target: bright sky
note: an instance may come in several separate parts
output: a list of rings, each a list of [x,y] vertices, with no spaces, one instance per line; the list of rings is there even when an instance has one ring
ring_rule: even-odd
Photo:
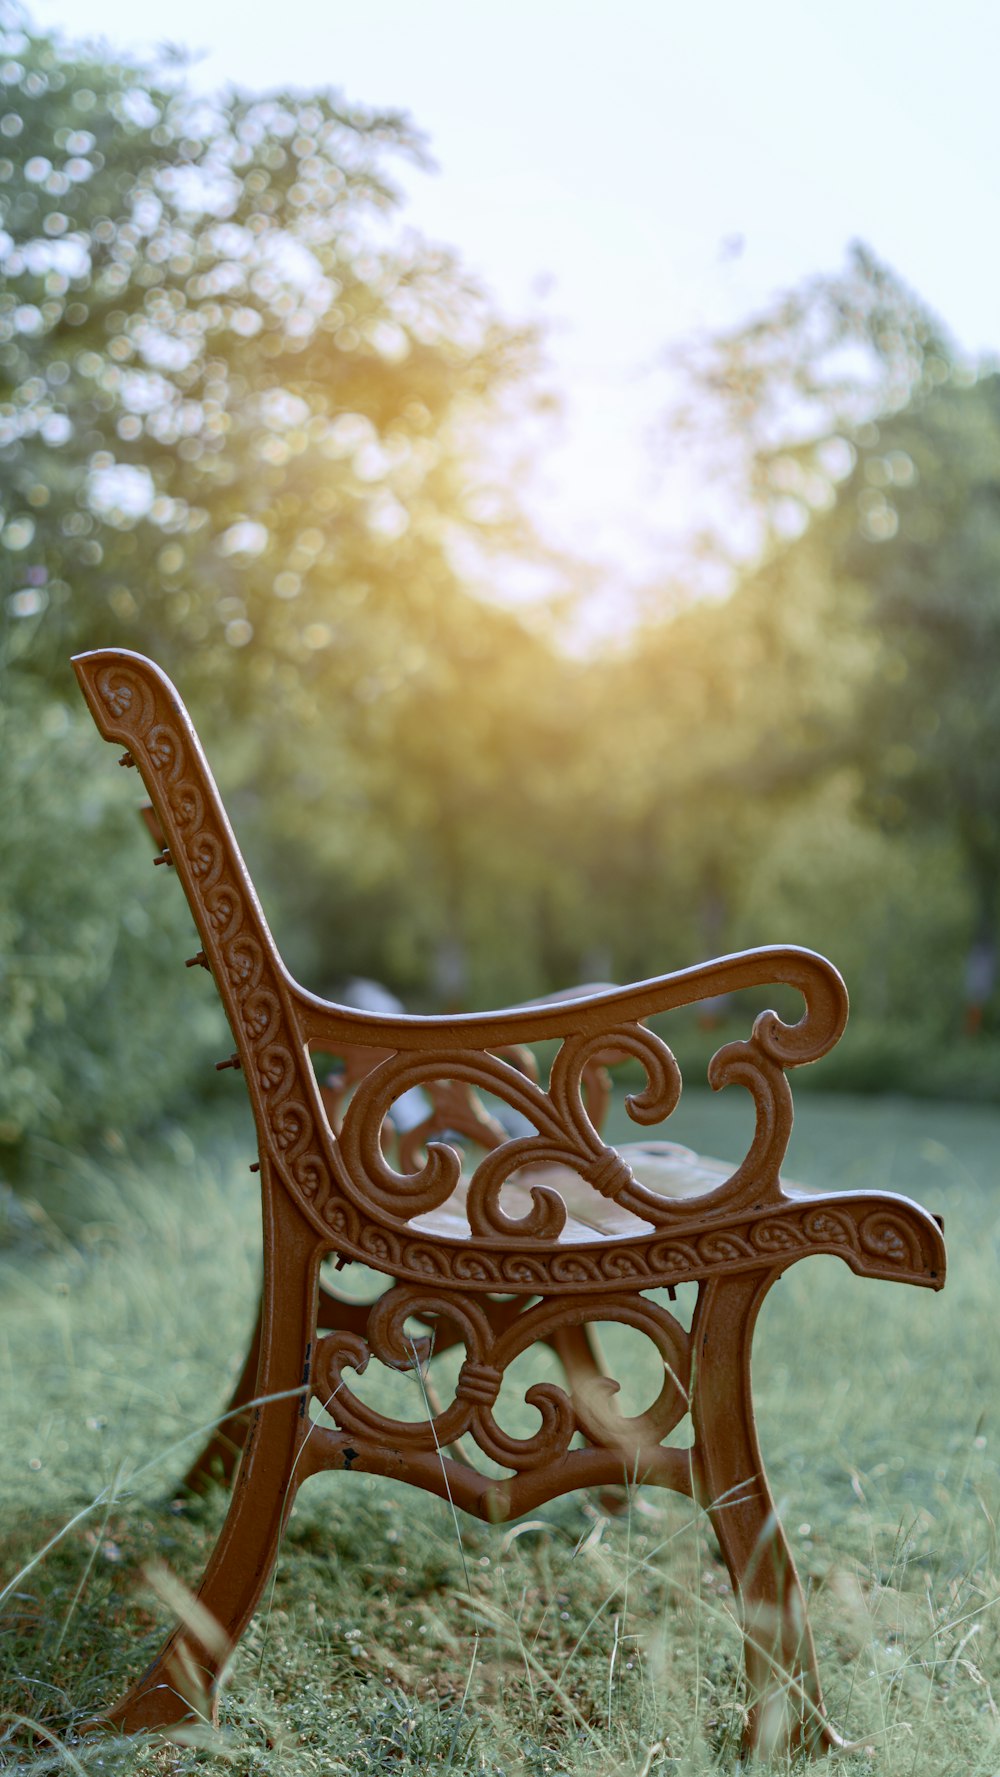
[[[509,319],[546,319],[553,384],[564,396],[564,416],[547,436],[530,500],[544,534],[600,562],[624,584],[654,573],[682,519],[683,490],[657,466],[650,438],[667,389],[656,360],[664,345],[703,325],[736,320],[811,271],[836,269],[851,238],[862,237],[922,295],[969,351],[1000,350],[1000,98],[1000,6],[987,0],[700,0],[298,0],[297,5],[248,6],[245,0],[174,0],[160,13],[125,0],[33,0],[37,22],[131,46],[168,38],[207,53],[194,74],[200,86],[334,85],[357,102],[406,108],[426,133],[439,171],[405,176],[409,220],[425,234],[452,243],[497,296]]]

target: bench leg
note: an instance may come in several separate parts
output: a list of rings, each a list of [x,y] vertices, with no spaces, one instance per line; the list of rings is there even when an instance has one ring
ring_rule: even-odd
[[[549,1341],[561,1364],[571,1398],[587,1398],[609,1375],[595,1332],[585,1325],[561,1328],[552,1334]],[[624,1483],[609,1484],[599,1489],[597,1495],[600,1506],[610,1516],[619,1517],[628,1511],[630,1500],[630,1488]]]
[[[227,1516],[186,1621],[170,1634],[155,1659],[123,1699],[87,1728],[113,1727],[120,1732],[167,1730],[185,1720],[215,1718],[215,1693],[222,1671],[253,1613],[270,1574],[299,1478],[295,1465],[309,1426],[307,1384],[311,1346],[315,1334],[318,1262],[316,1237],[280,1189],[265,1194],[265,1276],[260,1363],[253,1395],[281,1397],[255,1407]]]
[[[692,1456],[696,1495],[709,1515],[742,1608],[748,1700],[747,1743],[765,1755],[789,1745],[817,1752],[842,1743],[826,1720],[813,1642],[799,1578],[769,1491],[754,1423],[750,1369],[751,1339],[759,1308],[776,1274],[771,1271],[718,1279],[702,1286],[692,1328],[694,1375],[692,1410],[695,1440]]]
[[[607,1370],[598,1352],[594,1336],[586,1325],[575,1325],[556,1329],[548,1339],[561,1364],[571,1396],[591,1388],[607,1375]]]
[[[190,1466],[181,1484],[185,1491],[203,1495],[214,1485],[231,1486],[251,1425],[251,1413],[239,1411],[255,1398],[261,1349],[263,1305],[261,1301],[247,1355],[239,1378],[220,1421],[199,1454]]]
[[[202,1495],[213,1485],[231,1486],[249,1433],[252,1417],[248,1404],[256,1398],[261,1345],[263,1298],[260,1303],[250,1346],[240,1375],[218,1425],[184,1476],[182,1487],[189,1492]],[[320,1283],[318,1326],[324,1330],[350,1330],[363,1335],[371,1304],[350,1302],[339,1297]]]

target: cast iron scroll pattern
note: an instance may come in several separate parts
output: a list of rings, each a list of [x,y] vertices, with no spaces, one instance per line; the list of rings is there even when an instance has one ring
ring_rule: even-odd
[[[366,1021],[305,995],[283,969],[191,722],[169,680],[140,656],[112,651],[78,658],[77,672],[103,735],[125,743],[144,777],[235,1035],[257,1122],[261,1150],[311,1223],[330,1245],[405,1280],[538,1294],[650,1286],[757,1267],[762,1253],[836,1252],[858,1271],[922,1282],[936,1281],[934,1237],[912,1206],[900,1203],[869,1226],[861,1198],[842,1199],[820,1225],[781,1191],[776,1173],[791,1123],[791,1100],[782,1069],[822,1055],[839,1036],[845,1004],[840,980],[823,960],[801,952],[758,953],[575,1005],[558,1013],[527,1010],[447,1026],[437,1051],[419,1021]],[[731,1179],[696,1203],[674,1204],[638,1186],[618,1155],[602,1143],[584,1109],[579,1082],[587,1063],[610,1045],[637,1056],[647,1073],[648,1087],[629,1103],[637,1122],[658,1121],[676,1102],[680,1078],[669,1050],[637,1021],[662,1005],[690,1003],[706,992],[773,979],[792,981],[806,999],[806,1015],[795,1027],[763,1012],[749,1042],[722,1049],[712,1065],[712,1084],[742,1083],[756,1099],[757,1128],[749,1156]],[[431,1077],[456,1077],[495,1092],[533,1118],[539,1135],[500,1146],[482,1163],[470,1192],[471,1241],[417,1232],[406,1220],[446,1201],[456,1174],[457,1159],[445,1145],[431,1143],[422,1173],[397,1175],[384,1165],[373,1127],[362,1133],[365,1103],[393,1099],[409,1084]],[[650,1231],[576,1245],[551,1239],[565,1212],[559,1196],[536,1187],[532,1209],[519,1225],[499,1207],[500,1186],[525,1157],[563,1161],[647,1225]],[[306,1045],[321,1046],[332,1036],[386,1049],[388,1028],[398,1049],[374,1069],[342,1148],[323,1115]],[[507,1043],[558,1033],[565,1038],[546,1094],[496,1053]],[[481,1023],[498,1033],[479,1047],[472,1035]],[[570,1018],[585,1029],[566,1032]]]
[[[671,1313],[638,1295],[605,1297],[598,1308],[588,1297],[545,1301],[525,1310],[497,1337],[481,1305],[472,1298],[398,1285],[373,1305],[364,1337],[350,1332],[329,1333],[319,1343],[313,1375],[313,1393],[340,1430],[362,1445],[392,1448],[411,1455],[444,1451],[468,1434],[487,1458],[516,1474],[539,1469],[573,1470],[571,1442],[578,1432],[590,1446],[610,1453],[609,1476],[634,1475],[689,1411],[690,1337]],[[542,1422],[532,1436],[517,1438],[498,1425],[493,1412],[508,1365],[531,1346],[598,1320],[635,1327],[652,1341],[662,1362],[663,1380],[656,1400],[641,1414],[626,1418],[612,1403],[620,1384],[596,1372],[571,1395],[553,1383],[530,1386],[524,1399],[537,1410]],[[396,1370],[412,1370],[427,1358],[432,1341],[408,1337],[407,1321],[448,1321],[458,1332],[467,1352],[458,1377],[454,1400],[432,1417],[410,1422],[393,1420],[358,1398],[347,1385],[346,1371],[364,1372],[372,1356]],[[552,1490],[561,1491],[573,1481],[567,1477]]]
[[[347,1193],[358,1206],[374,1203],[397,1228],[447,1202],[458,1185],[462,1162],[454,1149],[443,1143],[428,1142],[424,1168],[407,1173],[394,1170],[383,1151],[380,1133],[396,1099],[411,1088],[439,1081],[457,1081],[499,1097],[534,1125],[538,1134],[509,1140],[494,1148],[478,1165],[469,1184],[466,1205],[471,1234],[478,1237],[552,1242],[564,1230],[567,1211],[558,1189],[523,1178],[532,1196],[532,1208],[520,1221],[508,1217],[500,1206],[500,1190],[512,1173],[535,1166],[564,1166],[638,1219],[634,1233],[691,1222],[692,1202],[668,1198],[638,1183],[623,1156],[603,1142],[589,1117],[580,1088],[595,1056],[613,1046],[616,1054],[637,1058],[646,1072],[646,1088],[625,1098],[629,1115],[638,1125],[656,1125],[670,1117],[680,1097],[681,1077],[673,1054],[658,1036],[634,1022],[593,1035],[567,1037],[553,1060],[547,1092],[496,1055],[480,1052],[395,1053],[379,1060],[361,1082],[343,1119],[339,1139],[347,1170]],[[708,1077],[715,1088],[738,1082],[750,1091],[756,1110],[755,1133],[746,1159],[730,1178],[698,1200],[697,1215],[708,1219],[782,1198],[778,1175],[792,1125],[791,1093],[783,1072],[766,1047],[765,1013],[749,1042],[729,1044],[714,1057]]]
[[[374,1204],[398,1225],[441,1206],[456,1192],[462,1161],[453,1147],[430,1141],[424,1168],[408,1174],[394,1171],[383,1154],[379,1136],[394,1101],[409,1088],[441,1080],[458,1081],[500,1097],[537,1128],[537,1134],[505,1141],[488,1153],[475,1170],[466,1197],[471,1234],[488,1239],[552,1242],[564,1229],[567,1211],[560,1193],[548,1185],[530,1186],[533,1208],[520,1220],[509,1217],[500,1206],[500,1189],[513,1172],[541,1164],[570,1167],[602,1195],[622,1202],[624,1192],[636,1197],[638,1190],[626,1161],[602,1141],[586,1112],[581,1092],[584,1070],[595,1052],[608,1048],[608,1036],[566,1038],[554,1059],[547,1092],[501,1057],[480,1051],[443,1050],[431,1055],[398,1053],[377,1064],[360,1084],[344,1117],[339,1138],[354,1201]],[[668,1047],[652,1033],[634,1024],[617,1027],[610,1033],[616,1049],[639,1058],[647,1074],[647,1089],[628,1098],[629,1112],[638,1123],[657,1124],[672,1113],[681,1092],[680,1072]],[[647,1192],[651,1205],[664,1201]]]
[[[96,673],[97,691],[130,746],[143,775],[169,843],[170,858],[181,877],[236,1038],[254,1104],[274,1145],[277,1166],[297,1200],[320,1206],[329,1197],[330,1169],[320,1147],[318,1121],[302,1087],[304,1070],[284,1038],[295,1023],[286,986],[274,961],[275,949],[249,880],[237,864],[238,850],[215,787],[182,705],[166,714],[158,706],[167,687],[116,660]]]

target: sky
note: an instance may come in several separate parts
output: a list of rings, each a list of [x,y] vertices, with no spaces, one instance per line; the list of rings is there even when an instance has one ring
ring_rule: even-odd
[[[654,440],[670,392],[663,350],[701,328],[736,322],[809,273],[839,268],[850,240],[862,238],[924,298],[969,353],[1000,352],[1000,98],[1000,7],[992,0],[753,0],[405,0],[299,0],[295,6],[247,6],[244,0],[173,0],[163,13],[130,0],[33,0],[37,23],[135,48],[168,39],[201,53],[191,76],[202,87],[334,86],[355,102],[406,109],[425,133],[436,170],[403,172],[407,221],[429,237],[449,243],[495,295],[507,319],[544,323],[550,384],[562,398],[560,414],[537,439],[527,498],[542,536],[599,564],[611,585],[654,580],[687,522],[692,490]]]

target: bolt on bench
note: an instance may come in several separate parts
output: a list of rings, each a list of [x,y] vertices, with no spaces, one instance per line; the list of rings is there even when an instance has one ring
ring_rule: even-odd
[[[178,874],[231,1028],[256,1121],[263,1209],[264,1283],[259,1329],[234,1404],[250,1403],[247,1435],[208,1446],[192,1474],[203,1477],[214,1452],[236,1474],[228,1514],[198,1591],[199,1607],[105,1720],[121,1730],[166,1729],[203,1709],[261,1597],[297,1487],[320,1470],[352,1470],[404,1479],[487,1521],[506,1521],[573,1489],[654,1483],[695,1498],[708,1512],[741,1606],[748,1694],[747,1738],[750,1745],[832,1745],[800,1581],[768,1488],[753,1418],[749,1357],[756,1317],[769,1288],[793,1262],[813,1254],[839,1255],[856,1274],[941,1289],[945,1276],[944,1238],[934,1219],[911,1201],[884,1193],[806,1194],[778,1176],[793,1121],[786,1070],[818,1059],[839,1040],[848,1013],[845,987],[830,963],[800,948],[757,949],[623,989],[490,1014],[399,1018],[347,1010],[308,993],[290,977],[271,937],[196,734],[176,690],[151,661],[112,649],[81,655],[73,663],[98,729],[142,775],[164,845],[158,857]],[[748,1039],[721,1047],[708,1070],[712,1087],[740,1084],[752,1095],[757,1124],[748,1153],[735,1171],[662,1141],[611,1148],[598,1134],[602,1061],[627,1056],[640,1064],[647,1083],[625,1101],[637,1125],[661,1124],[677,1105],[682,1079],[671,1051],[643,1020],[724,993],[773,983],[795,987],[806,1006],[796,1025],[762,1011]],[[357,1397],[349,1383],[371,1360],[409,1371],[456,1342],[466,1350],[450,1406],[430,1402],[426,1422],[395,1421]],[[662,1386],[652,1406],[630,1418],[619,1412],[589,1331],[598,1321],[639,1329],[662,1359]],[[533,1346],[549,1346],[562,1362],[567,1388],[539,1381],[525,1395],[542,1422],[531,1436],[510,1435],[493,1415],[506,1369]],[[330,1255],[383,1273],[387,1287],[374,1305],[345,1301],[319,1277]],[[391,1135],[391,1107],[413,1086],[433,1087],[428,1124],[409,1141]],[[699,1286],[690,1330],[655,1297],[688,1281]],[[312,1055],[341,1056],[354,1091],[319,1087]],[[534,1133],[510,1136],[481,1107],[481,1092],[517,1111]],[[467,1176],[450,1131],[464,1129],[485,1153]],[[524,1046],[559,1042],[544,1087]],[[477,1467],[469,1444],[504,1472],[499,1479]],[[690,1416],[690,1447],[665,1441]]]

